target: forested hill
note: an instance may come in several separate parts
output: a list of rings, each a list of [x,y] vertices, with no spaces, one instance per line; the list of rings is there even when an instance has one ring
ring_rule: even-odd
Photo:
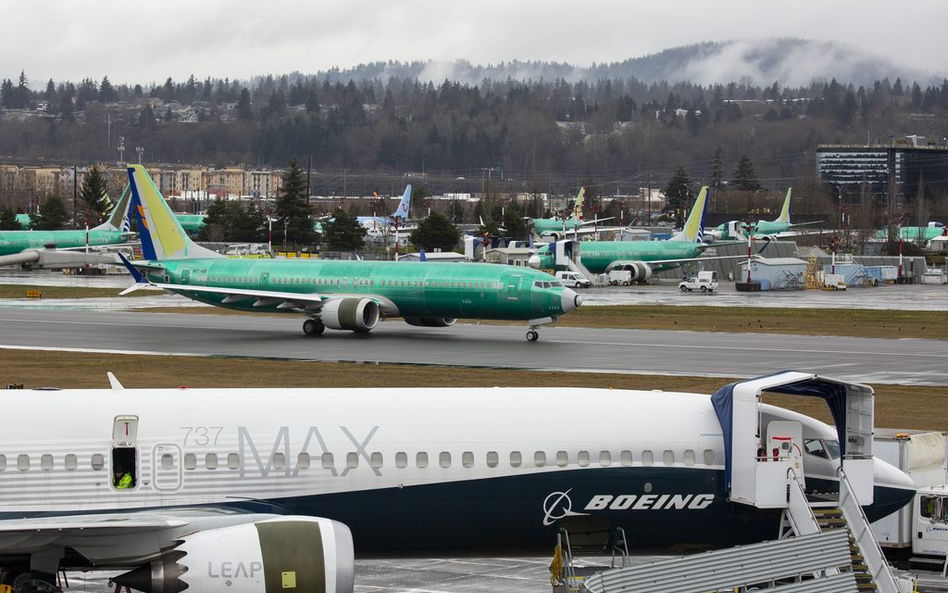
[[[465,84],[478,84],[486,80],[544,81],[592,82],[603,79],[636,79],[645,83],[686,81],[704,85],[742,80],[755,85],[805,86],[815,79],[835,79],[859,86],[871,85],[875,80],[903,78],[925,84],[941,78],[939,74],[904,65],[841,43],[789,38],[765,39],[702,43],[668,49],[658,53],[617,62],[580,66],[557,62],[513,61],[492,65],[476,65],[465,61],[447,62],[424,61],[410,62],[377,62],[346,69],[334,69],[317,73],[317,78],[337,82],[400,79],[412,79],[438,83],[448,80]]]

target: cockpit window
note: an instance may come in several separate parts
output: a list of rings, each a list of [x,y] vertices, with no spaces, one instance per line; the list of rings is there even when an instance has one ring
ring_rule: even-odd
[[[807,453],[812,455],[819,456],[824,458],[828,458],[828,455],[821,441],[814,439],[809,439],[804,441],[804,447]]]
[[[553,281],[555,282],[545,281],[535,281],[534,284],[535,287],[543,289],[548,289],[555,286],[563,286],[559,282]]]
[[[838,441],[823,441],[824,446],[832,459],[840,459],[840,449]]]

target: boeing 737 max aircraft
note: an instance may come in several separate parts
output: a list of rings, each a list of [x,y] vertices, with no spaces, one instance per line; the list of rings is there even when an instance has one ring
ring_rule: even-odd
[[[726,486],[724,437],[709,396],[685,393],[564,388],[562,389],[231,389],[14,391],[5,396],[6,406],[30,422],[8,422],[0,439],[0,560],[3,584],[19,579],[20,591],[54,590],[55,574],[62,568],[91,567],[128,571],[113,581],[150,593],[243,593],[280,591],[290,581],[301,591],[352,592],[353,549],[361,555],[548,554],[560,529],[607,533],[619,527],[633,535],[628,544],[639,551],[702,550],[777,538],[781,512],[730,502]],[[838,430],[816,420],[781,408],[758,404],[764,433],[771,422],[799,423],[803,442],[799,447],[808,491],[834,492],[839,461]],[[911,480],[892,466],[875,459],[874,503],[865,510],[871,521],[897,510],[915,495]]]
[[[263,312],[298,312],[307,317],[302,327],[306,335],[320,335],[326,328],[366,333],[375,328],[381,316],[402,316],[408,324],[433,327],[449,327],[458,318],[521,320],[528,323],[527,340],[535,341],[538,337],[537,328],[580,306],[582,298],[547,273],[495,264],[372,261],[235,259],[226,257],[193,243],[176,220],[142,165],[128,167],[134,207],[137,214],[145,261],[125,262],[141,287],[150,284],[201,302],[239,310]]]

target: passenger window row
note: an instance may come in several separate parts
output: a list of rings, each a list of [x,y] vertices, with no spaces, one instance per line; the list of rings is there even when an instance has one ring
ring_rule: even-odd
[[[222,457],[215,453],[206,453],[203,459],[203,468],[212,470],[225,467],[232,470],[240,469],[240,459],[238,453],[230,453]],[[569,454],[563,450],[556,452],[554,459],[548,459],[545,451],[534,451],[532,463],[536,468],[554,464],[563,468],[570,464]],[[33,468],[33,461],[28,454],[16,455],[15,468],[20,471],[27,471]],[[54,455],[44,454],[39,457],[39,469],[50,472],[55,468]],[[79,466],[79,460],[76,454],[66,454],[62,459],[64,470],[75,471]],[[573,462],[580,467],[587,467],[593,462],[589,451],[580,450]],[[163,454],[158,464],[162,471],[176,470],[174,458],[171,454]],[[519,451],[510,451],[508,458],[509,467],[519,468],[524,465],[523,454]],[[285,454],[277,452],[269,460],[272,469],[283,470],[286,466]],[[452,456],[451,452],[441,451],[437,457],[438,467],[446,469],[452,467]],[[361,456],[355,452],[348,452],[345,459],[345,467],[351,469],[359,468]],[[614,463],[611,451],[599,451],[596,461],[600,466],[607,467]],[[500,466],[500,454],[494,450],[485,454],[486,467],[494,468]],[[184,470],[196,470],[198,463],[197,454],[187,452],[184,456]],[[379,451],[369,454],[369,468],[378,469],[383,468],[383,455]],[[414,462],[415,467],[422,469],[429,467],[429,457],[427,452],[416,452]],[[320,456],[319,465],[324,469],[335,468],[334,454],[326,452]],[[460,461],[462,468],[472,468],[475,464],[474,452],[466,451],[461,454]],[[639,459],[643,466],[655,466],[655,453],[650,450],[643,450]],[[396,452],[395,457],[395,468],[404,469],[410,464],[407,452]],[[661,463],[670,466],[676,464],[677,456],[673,450],[663,450],[661,454]],[[688,449],[683,452],[681,460],[685,466],[696,466],[696,451]],[[94,453],[90,458],[90,465],[93,470],[102,470],[105,464],[104,455]],[[619,453],[618,463],[622,466],[630,466],[634,463],[632,451],[624,450]],[[308,470],[311,466],[310,454],[303,452],[297,456],[297,468]],[[710,466],[715,464],[715,452],[710,449],[704,449],[702,456],[703,465]],[[8,468],[7,456],[0,453],[0,472]]]
[[[35,465],[33,458],[27,454],[18,454],[15,459],[15,464],[11,458],[11,464],[17,471],[27,471],[33,469]],[[44,454],[39,457],[38,468],[44,471],[51,471],[55,469],[56,463],[53,455],[49,454]],[[79,465],[79,459],[77,455],[73,454],[67,454],[62,457],[62,466],[69,471],[74,471],[78,469]],[[92,469],[97,470],[102,470],[105,464],[103,454],[95,454],[90,457],[90,464]],[[6,455],[0,453],[0,471],[4,471],[8,469],[8,461]]]
[[[582,449],[571,462],[580,467],[587,467],[594,463],[606,468],[616,463],[621,466],[632,466],[634,462],[633,452],[624,449],[615,460],[612,452],[604,450],[594,454]],[[454,462],[451,452],[443,451],[437,454],[436,460],[430,460],[428,452],[415,452],[413,464],[416,468],[425,469],[436,463],[438,467],[445,469],[451,468]],[[531,464],[536,467],[552,466],[565,467],[571,463],[568,451],[559,450],[554,457],[548,459],[546,451],[534,451]],[[688,448],[679,456],[672,450],[660,451],[660,463],[670,467],[680,460],[686,466],[696,466],[698,457],[694,450]],[[212,471],[222,466],[223,460],[215,453],[204,454],[203,467]],[[356,452],[348,452],[345,456],[345,468],[357,469],[363,461],[363,456]],[[319,468],[326,469],[335,469],[334,453],[326,452],[318,457]],[[269,460],[271,469],[284,470],[287,462],[284,453],[277,452]],[[524,466],[524,455],[519,451],[510,451],[507,460],[510,467],[518,468]],[[501,465],[501,455],[495,451],[488,451],[485,457],[485,465],[491,469]],[[397,469],[404,469],[410,466],[409,453],[397,452],[394,457],[394,464]],[[368,457],[368,467],[375,469],[383,468],[383,453],[373,451]],[[643,466],[656,465],[655,452],[644,449],[638,459]],[[472,468],[475,464],[475,454],[469,450],[460,455],[460,465],[465,468]],[[187,453],[184,457],[184,470],[197,470],[198,459],[195,453]],[[303,452],[298,455],[296,467],[300,469],[309,469],[312,465],[310,454]],[[226,469],[236,470],[240,468],[240,459],[237,453],[226,454]],[[706,448],[702,453],[702,461],[705,466],[715,465],[715,451]],[[175,469],[172,455],[167,454],[162,457],[160,464],[163,470]]]

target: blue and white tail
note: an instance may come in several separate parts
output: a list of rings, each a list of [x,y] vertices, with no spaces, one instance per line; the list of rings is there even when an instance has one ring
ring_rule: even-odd
[[[412,192],[412,188],[411,184],[408,184],[405,189],[404,193],[398,207],[391,216],[392,218],[407,219],[409,218],[411,204],[410,204]]]
[[[137,217],[144,258],[151,260],[188,259],[199,258],[220,258],[225,256],[195,244],[185,232],[143,166],[139,165],[129,165],[128,169],[133,209]]]
[[[705,209],[708,190],[708,186],[704,186],[700,190],[693,207],[685,223],[682,231],[676,234],[669,239],[670,241],[689,242],[694,243],[703,241],[703,220]]]
[[[791,200],[792,188],[788,188],[786,195],[779,217],[772,222],[785,223],[790,224],[791,206]]]

